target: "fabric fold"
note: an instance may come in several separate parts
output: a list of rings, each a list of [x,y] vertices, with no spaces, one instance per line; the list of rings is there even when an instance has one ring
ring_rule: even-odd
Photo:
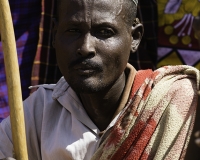
[[[168,67],[163,67],[155,71],[148,70],[144,71],[138,71],[135,78],[131,93],[124,112],[122,112],[110,133],[93,156],[92,160],[98,159],[103,160],[107,159],[112,160],[118,159],[119,160],[124,159],[128,160],[147,159],[153,159],[157,160],[164,159],[182,159],[185,155],[186,150],[194,123],[197,101],[197,92],[199,89],[199,71],[193,67],[187,66],[166,66]]]

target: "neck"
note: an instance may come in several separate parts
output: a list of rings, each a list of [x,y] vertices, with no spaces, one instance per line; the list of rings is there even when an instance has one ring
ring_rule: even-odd
[[[111,121],[115,112],[118,107],[121,100],[123,91],[125,86],[126,80],[125,74],[123,73],[111,88],[106,91],[98,93],[90,94],[80,94],[80,98],[87,113],[91,119],[96,125],[99,129],[100,131],[105,130]]]

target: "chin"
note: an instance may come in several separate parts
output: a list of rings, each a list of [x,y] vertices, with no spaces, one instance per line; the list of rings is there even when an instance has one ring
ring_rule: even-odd
[[[78,84],[72,84],[70,85],[75,92],[77,93],[92,94],[97,93],[103,91],[107,88],[107,86],[101,83],[96,84],[86,83],[80,83]]]
[[[91,86],[93,87],[87,86],[82,86],[84,85],[80,86],[81,87],[77,86],[71,88],[77,93],[80,93],[91,94],[99,92],[103,90],[103,88],[101,87],[97,87]]]

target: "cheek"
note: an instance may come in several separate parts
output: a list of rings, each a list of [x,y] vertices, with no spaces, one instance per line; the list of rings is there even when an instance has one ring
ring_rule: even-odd
[[[64,49],[60,47],[61,48],[56,48],[55,46],[56,52],[56,58],[58,66],[63,76],[64,75],[67,73],[68,73],[68,69],[69,59],[70,59],[67,53]],[[59,47],[58,45],[57,47]]]
[[[100,48],[102,48],[101,51],[97,51],[97,53],[100,52],[104,53],[102,54],[104,58],[108,60],[108,63],[113,61],[115,62],[115,66],[118,65],[123,65],[127,63],[130,53],[130,44],[126,43],[124,43],[124,42],[117,39],[118,40],[110,40],[98,46],[105,46]]]
[[[67,66],[70,61],[70,59],[71,61],[73,57],[72,57],[74,53],[74,49],[73,45],[69,45],[64,39],[60,38],[61,39],[57,38],[59,39],[55,42],[55,47],[57,60],[60,66],[61,65]]]
[[[61,58],[61,56],[57,54],[56,53],[57,63],[59,68],[63,76],[64,74],[65,76],[66,69],[64,69],[68,67],[64,65],[66,63],[63,62],[63,58]]]

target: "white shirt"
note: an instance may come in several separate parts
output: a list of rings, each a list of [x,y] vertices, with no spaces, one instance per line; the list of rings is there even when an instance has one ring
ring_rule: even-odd
[[[99,130],[96,126],[90,119],[83,108],[78,98],[72,89],[68,85],[62,77],[57,85],[44,85],[31,95],[28,99],[24,101],[24,107],[26,127],[27,137],[27,145],[29,153],[29,160],[68,160],[72,159],[77,160],[89,160],[95,151],[96,145],[99,138],[98,134]],[[12,153],[7,152],[12,144],[8,145],[3,141],[6,139],[0,136],[0,149],[3,153],[0,152],[0,159],[5,157],[12,156]],[[0,135],[4,134],[2,130],[9,130],[10,126],[9,119],[5,119],[1,124]],[[9,137],[10,138],[11,133],[9,131]]]

